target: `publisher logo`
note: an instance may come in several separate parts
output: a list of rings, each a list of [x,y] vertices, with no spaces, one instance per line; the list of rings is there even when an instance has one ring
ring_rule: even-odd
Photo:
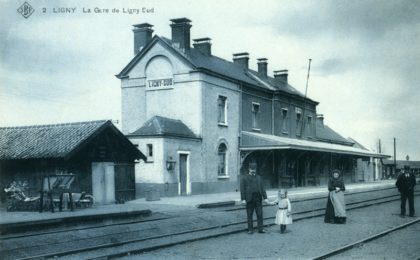
[[[35,11],[29,3],[26,2],[23,4],[17,9],[18,13],[20,13],[23,17],[27,19],[30,15],[31,16],[34,11]]]

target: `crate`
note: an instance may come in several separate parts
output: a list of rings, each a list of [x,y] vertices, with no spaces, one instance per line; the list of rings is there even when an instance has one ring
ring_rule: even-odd
[[[155,189],[156,188],[152,188],[146,191],[146,201],[156,201],[160,200],[160,194],[159,190]]]

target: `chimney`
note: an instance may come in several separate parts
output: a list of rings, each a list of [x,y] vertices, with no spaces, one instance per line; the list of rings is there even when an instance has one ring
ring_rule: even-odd
[[[153,25],[146,23],[141,23],[143,24],[139,24],[133,25],[134,29],[133,28],[134,36],[134,53],[135,55],[145,46],[151,41],[152,37],[153,30],[152,29]]]
[[[239,53],[233,54],[233,60],[234,64],[235,64],[243,68],[244,69],[248,69],[249,53],[245,52],[241,53]]]
[[[190,29],[192,25],[189,23],[192,21],[186,18],[178,18],[176,19],[171,19],[172,24],[170,25],[172,29],[172,41],[177,45],[178,45],[181,50],[188,51],[190,50]]]
[[[288,83],[288,70],[277,70],[279,71],[274,71],[274,77],[276,82],[281,83]]]
[[[201,38],[192,40],[194,41],[193,45],[195,49],[196,49],[201,53],[207,56],[211,56],[211,38],[207,38],[209,37],[205,38]]]
[[[258,74],[263,78],[267,78],[267,59],[265,58],[256,59],[258,60]]]
[[[324,126],[324,118],[323,114],[317,114],[317,119],[320,123],[323,128]]]

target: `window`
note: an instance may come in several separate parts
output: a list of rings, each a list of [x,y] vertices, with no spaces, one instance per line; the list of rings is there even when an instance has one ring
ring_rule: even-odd
[[[308,137],[312,136],[312,116],[308,116],[307,119],[307,123],[306,132]]]
[[[302,110],[300,108],[296,108],[295,113],[296,111],[296,136],[301,136],[301,124],[302,114]]]
[[[222,125],[227,125],[227,98],[224,96],[219,96],[218,99],[218,123]]]
[[[286,108],[282,108],[282,125],[281,130],[283,134],[287,134],[288,132],[288,110]]]
[[[218,156],[219,160],[218,165],[218,177],[223,177],[227,176],[227,160],[226,156],[227,152],[227,148],[225,144],[223,143],[221,143],[218,148]]]
[[[252,106],[252,128],[256,130],[260,130],[258,128],[258,115],[260,108],[260,104],[258,103],[254,103],[253,101]]]
[[[153,161],[153,145],[151,144],[147,144],[147,161]]]

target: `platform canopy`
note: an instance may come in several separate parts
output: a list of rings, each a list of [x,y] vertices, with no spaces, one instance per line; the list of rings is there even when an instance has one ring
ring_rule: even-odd
[[[368,150],[359,148],[354,146],[337,144],[318,141],[314,141],[299,139],[289,138],[252,132],[242,131],[241,134],[241,142],[240,149],[241,151],[282,150],[298,150],[323,152],[354,155],[363,157],[386,158],[391,157],[388,155],[375,153]]]

